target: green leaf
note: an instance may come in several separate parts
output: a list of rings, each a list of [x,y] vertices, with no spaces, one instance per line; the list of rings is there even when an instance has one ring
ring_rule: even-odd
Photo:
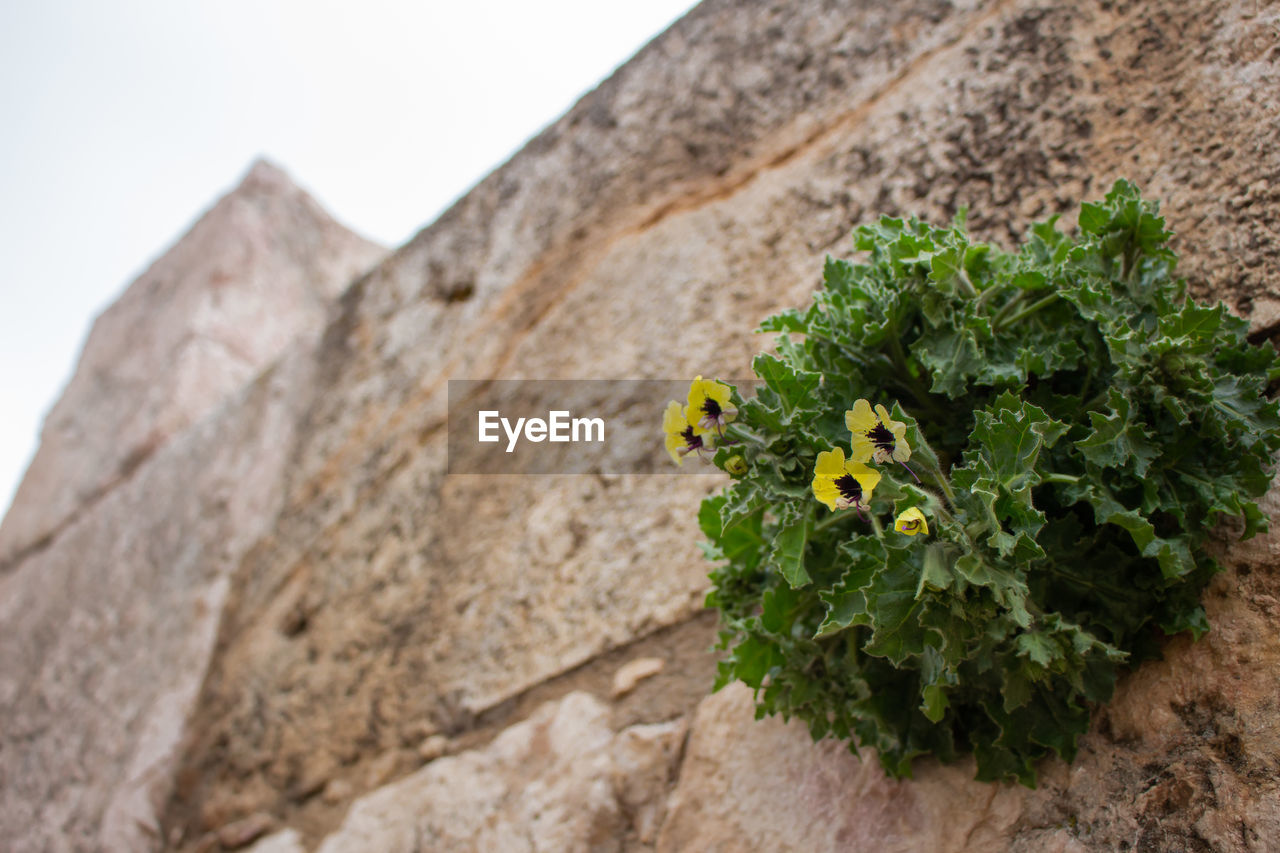
[[[814,393],[821,381],[821,374],[796,369],[782,360],[767,354],[757,355],[753,363],[754,371],[778,397],[787,420],[798,411],[815,411],[816,398]]]
[[[1151,441],[1151,433],[1133,420],[1130,402],[1119,390],[1111,388],[1108,398],[1111,414],[1089,413],[1093,431],[1089,436],[1074,443],[1088,461],[1101,467],[1121,467],[1132,466],[1134,472],[1139,478],[1145,476],[1150,466],[1161,454],[1161,449]]]
[[[1011,393],[1005,393],[996,399],[987,411],[978,413],[972,436],[979,446],[978,454],[987,461],[995,480],[1003,487],[1013,490],[1040,481],[1035,467],[1041,450],[1052,446],[1068,429],[1065,423],[1049,417],[1042,409],[1021,400]]]
[[[1105,233],[1111,220],[1108,210],[1101,204],[1086,203],[1081,206],[1079,217],[1079,227],[1084,233],[1099,235]]]
[[[769,562],[776,568],[791,587],[800,587],[811,583],[811,577],[805,569],[805,548],[813,523],[811,504],[801,511],[789,506],[781,517],[769,556]]]
[[[760,688],[765,677],[775,667],[784,661],[776,646],[753,636],[749,636],[732,649],[732,668],[733,676],[753,688]]]
[[[872,578],[872,582],[864,591],[871,617],[872,636],[863,648],[869,654],[885,657],[896,664],[901,664],[906,658],[922,654],[933,633],[922,625],[920,619],[925,604],[916,595],[918,584],[919,568],[911,563],[906,553],[891,548],[889,563]]]
[[[932,255],[930,259],[930,270],[929,277],[936,283],[942,285],[949,285],[963,269],[961,254],[956,248],[947,248]],[[952,292],[950,287],[947,292]]]
[[[918,343],[911,352],[930,373],[932,378],[931,392],[954,398],[962,396],[968,389],[969,379],[984,367],[979,347],[972,331],[965,328],[948,332]]]

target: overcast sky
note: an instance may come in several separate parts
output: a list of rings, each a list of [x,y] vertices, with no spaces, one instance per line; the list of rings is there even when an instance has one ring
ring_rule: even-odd
[[[695,3],[691,0],[609,3],[598,0],[338,2],[326,0],[41,0],[0,2],[0,223],[5,278],[0,286],[0,513],[5,509],[34,451],[40,423],[69,378],[92,320],[261,155],[280,165],[344,224],[390,247],[401,244]]]

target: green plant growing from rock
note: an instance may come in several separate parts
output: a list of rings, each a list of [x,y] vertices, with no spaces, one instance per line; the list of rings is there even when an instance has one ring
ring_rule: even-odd
[[[975,755],[978,779],[1036,783],[1036,761],[1052,754],[1072,760],[1094,704],[1110,699],[1119,673],[1159,654],[1163,636],[1209,630],[1199,595],[1219,567],[1202,549],[1215,525],[1229,523],[1246,539],[1266,527],[1255,500],[1268,489],[1280,418],[1265,391],[1280,372],[1275,350],[1246,341],[1247,324],[1219,304],[1207,307],[1188,300],[1158,207],[1120,180],[1101,203],[1083,205],[1074,238],[1058,231],[1053,220],[1035,224],[1016,254],[969,239],[961,217],[950,229],[887,217],[854,233],[865,264],[829,259],[811,306],[770,317],[761,330],[777,333],[776,354],[759,354],[752,366],[760,381],[756,395],[698,377],[686,405],[671,403],[664,423],[668,449],[677,463],[692,454],[712,461],[735,479],[698,511],[707,555],[715,564],[708,602],[721,616],[718,689],[737,679],[754,688],[758,712],[803,720],[815,739],[831,736],[874,749],[888,774],[908,777],[914,757]]]

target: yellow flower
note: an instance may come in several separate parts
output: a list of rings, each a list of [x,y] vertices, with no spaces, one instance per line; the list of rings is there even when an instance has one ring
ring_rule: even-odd
[[[895,521],[894,529],[898,532],[912,536],[920,533],[929,534],[929,529],[924,515],[918,507],[911,507],[899,514]]]
[[[876,405],[874,413],[867,399],[859,399],[851,410],[846,412],[846,424],[853,436],[851,442],[852,458],[865,463],[873,459],[879,464],[891,460],[904,463],[910,458],[911,450],[905,438],[906,424],[891,420],[884,405]]]
[[[699,374],[692,383],[688,397],[687,415],[689,424],[708,431],[713,430],[723,433],[724,425],[736,418],[737,410],[730,402],[731,389],[727,385],[709,380],[703,380]]]
[[[732,475],[738,476],[746,473],[749,467],[741,455],[735,455],[730,457],[726,460],[724,468],[726,472]]]
[[[663,428],[665,435],[665,447],[677,465],[682,465],[684,456],[692,452],[700,455],[704,451],[712,450],[712,437],[706,434],[706,430],[688,423],[685,408],[675,401],[671,401],[664,413]]]
[[[881,479],[880,473],[868,467],[862,462],[851,459],[846,462],[842,448],[818,453],[812,487],[815,497],[833,511],[853,507],[861,510],[868,507],[874,489]]]

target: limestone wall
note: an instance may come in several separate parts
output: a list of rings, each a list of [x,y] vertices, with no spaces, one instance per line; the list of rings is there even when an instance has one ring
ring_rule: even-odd
[[[473,477],[445,475],[445,382],[450,378],[632,378],[743,373],[762,340],[748,333],[765,314],[806,300],[827,253],[848,255],[850,228],[878,214],[913,212],[942,221],[967,204],[974,233],[1012,246],[1029,218],[1073,210],[1124,175],[1161,200],[1197,293],[1223,298],[1265,338],[1280,324],[1280,152],[1280,5],[1243,0],[1137,3],[736,1],[706,0],[435,222],[340,296],[320,342],[298,344],[278,367],[190,435],[195,444],[147,459],[133,478],[198,477],[224,453],[250,453],[268,405],[274,437],[258,479],[198,505],[208,532],[184,554],[194,574],[223,580],[178,642],[217,629],[189,664],[200,677],[153,685],[179,699],[147,698],[128,724],[163,715],[186,738],[149,778],[149,812],[96,794],[117,784],[106,760],[82,765],[76,795],[51,812],[32,804],[69,771],[40,764],[40,755],[98,749],[102,737],[79,697],[98,689],[129,697],[135,681],[121,650],[93,651],[93,671],[59,683],[63,705],[24,698],[52,677],[48,657],[68,619],[39,616],[0,672],[0,708],[28,722],[0,734],[0,829],[36,849],[90,849],[110,829],[177,850],[570,850],[1270,850],[1280,836],[1280,577],[1276,534],[1224,551],[1228,569],[1206,596],[1213,632],[1197,646],[1175,638],[1165,659],[1126,678],[1072,766],[1046,765],[1040,790],[973,783],[971,768],[922,765],[915,781],[887,782],[878,769],[779,721],[753,722],[749,691],[733,687],[709,698],[715,620],[700,609],[706,583],[693,514],[716,477]],[[97,511],[78,520],[108,547],[122,534],[144,552],[196,522],[180,502],[137,527]],[[53,594],[16,572],[0,580],[0,602],[41,601]],[[155,572],[142,574],[132,596],[165,609]],[[75,567],[81,597],[108,567]],[[77,830],[67,843],[45,815]]]

